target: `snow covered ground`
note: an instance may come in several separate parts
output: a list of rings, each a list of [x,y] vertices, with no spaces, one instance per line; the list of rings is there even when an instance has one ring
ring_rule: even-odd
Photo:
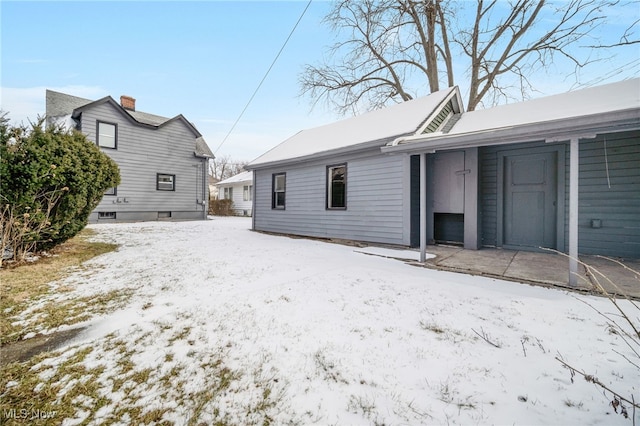
[[[80,271],[65,281],[78,287],[74,295],[88,295],[118,289],[135,290],[126,309],[94,319],[72,345],[101,346],[84,360],[87,366],[104,365],[102,392],[112,401],[101,408],[96,424],[124,398],[146,410],[162,408],[163,419],[184,424],[185,401],[202,396],[202,391],[212,379],[212,359],[222,359],[229,370],[242,373],[242,378],[214,402],[204,398],[198,408],[198,420],[208,424],[221,417],[240,423],[259,423],[265,414],[277,424],[464,424],[632,424],[612,410],[610,396],[577,375],[572,382],[570,373],[554,358],[561,357],[571,365],[595,376],[611,388],[638,395],[640,372],[622,357],[634,356],[618,335],[609,333],[606,322],[594,309],[611,313],[612,304],[604,299],[550,289],[417,267],[384,256],[393,255],[393,250],[376,249],[373,256],[366,249],[250,232],[250,218],[216,218],[210,221],[92,225],[100,240],[121,244],[117,251],[92,260],[90,271]],[[133,370],[151,371],[144,392],[123,392],[113,385],[117,347],[129,352]],[[264,397],[267,382],[272,405],[247,417],[247,408]],[[171,377],[176,385],[161,386],[159,377]],[[75,420],[67,419],[66,425],[82,421],[81,411]],[[411,258],[405,251],[396,257]]]

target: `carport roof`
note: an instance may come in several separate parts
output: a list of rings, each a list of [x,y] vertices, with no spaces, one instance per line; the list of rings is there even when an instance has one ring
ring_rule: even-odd
[[[591,136],[603,132],[631,130],[640,127],[640,78],[628,80],[502,106],[462,113],[457,121],[446,133],[438,132],[398,138],[383,148],[383,152],[403,152],[417,149],[428,150],[446,149],[541,140],[563,140],[578,135]]]

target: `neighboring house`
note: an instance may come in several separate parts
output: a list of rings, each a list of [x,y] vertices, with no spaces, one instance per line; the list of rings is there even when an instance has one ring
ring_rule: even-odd
[[[209,200],[213,200],[218,199],[218,188],[216,185],[219,181],[220,180],[216,178],[211,175],[210,174],[208,178],[209,196]]]
[[[255,230],[421,247],[423,254],[426,243],[442,242],[460,244],[466,248],[501,247],[522,250],[556,249],[576,257],[578,253],[640,258],[640,78],[478,111],[464,112],[457,86],[418,99],[298,133],[250,163],[246,169],[253,170],[255,190],[253,224]]]
[[[81,131],[117,163],[120,170],[121,184],[108,190],[100,203],[90,216],[89,222],[201,219],[206,219],[208,195],[208,160],[214,157],[199,131],[182,115],[168,118],[136,111],[134,98],[122,95],[120,104],[110,96],[94,101],[48,90],[46,94],[46,114],[48,123],[61,123]]]
[[[253,173],[246,171],[219,182],[216,185],[218,189],[218,199],[229,199],[233,201],[233,209],[237,215],[248,216],[252,216],[253,192]]]

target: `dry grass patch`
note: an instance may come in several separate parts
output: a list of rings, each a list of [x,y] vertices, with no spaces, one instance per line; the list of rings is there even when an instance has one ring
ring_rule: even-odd
[[[226,361],[231,358],[227,347],[211,348],[195,353],[197,364],[186,358],[175,355],[168,340],[185,332],[182,326],[171,332],[159,327],[151,333],[140,328],[134,328],[121,337],[112,333],[91,344],[71,347],[63,351],[41,354],[23,363],[15,362],[0,366],[0,424],[29,424],[22,418],[15,418],[23,412],[30,414],[38,410],[51,416],[46,419],[38,419],[37,424],[60,425],[65,419],[74,424],[125,424],[248,425],[267,425],[275,423],[274,418],[285,403],[286,384],[267,366],[260,364],[250,371],[231,368]],[[169,352],[159,356],[147,353],[145,349],[153,346],[159,340],[165,342]],[[174,341],[178,348],[183,348],[185,341]],[[299,423],[293,417],[289,423]]]
[[[44,303],[33,312],[33,320],[26,324],[15,324],[15,318],[24,312],[31,304],[51,293],[50,283],[64,278],[70,275],[74,269],[81,267],[83,263],[92,258],[115,250],[118,246],[114,244],[88,241],[90,237],[96,233],[92,230],[85,229],[75,237],[55,248],[49,253],[32,262],[12,263],[4,263],[0,273],[0,280],[2,287],[0,294],[0,345],[20,340],[28,333],[57,327],[64,324],[72,324],[85,320],[92,314],[100,313],[109,306],[122,300],[127,295],[122,292],[112,292],[96,296],[76,299],[72,301]],[[57,292],[69,291],[71,289],[57,288]]]
[[[2,416],[2,425],[22,425],[30,422],[32,416],[46,414],[47,419],[38,419],[38,424],[60,424],[61,419],[73,417],[79,407],[78,401],[82,400],[87,405],[96,410],[109,401],[99,394],[99,384],[95,381],[104,371],[104,367],[100,366],[90,369],[84,366],[82,362],[93,349],[88,347],[77,351],[65,360],[56,368],[49,367],[43,362],[47,357],[59,355],[61,353],[49,353],[41,355],[25,363],[12,363],[1,367],[0,388],[2,392],[0,400],[0,412]],[[42,379],[41,374],[48,376],[46,380]]]

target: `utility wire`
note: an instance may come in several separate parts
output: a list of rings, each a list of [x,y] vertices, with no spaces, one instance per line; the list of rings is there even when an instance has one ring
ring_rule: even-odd
[[[242,117],[256,95],[260,88],[264,82],[292,36],[298,25],[302,19],[309,7],[313,0],[309,0],[305,8],[283,44],[279,51],[260,82],[247,103],[236,120],[227,134],[219,145],[213,153],[217,153],[218,151],[226,141]]]

